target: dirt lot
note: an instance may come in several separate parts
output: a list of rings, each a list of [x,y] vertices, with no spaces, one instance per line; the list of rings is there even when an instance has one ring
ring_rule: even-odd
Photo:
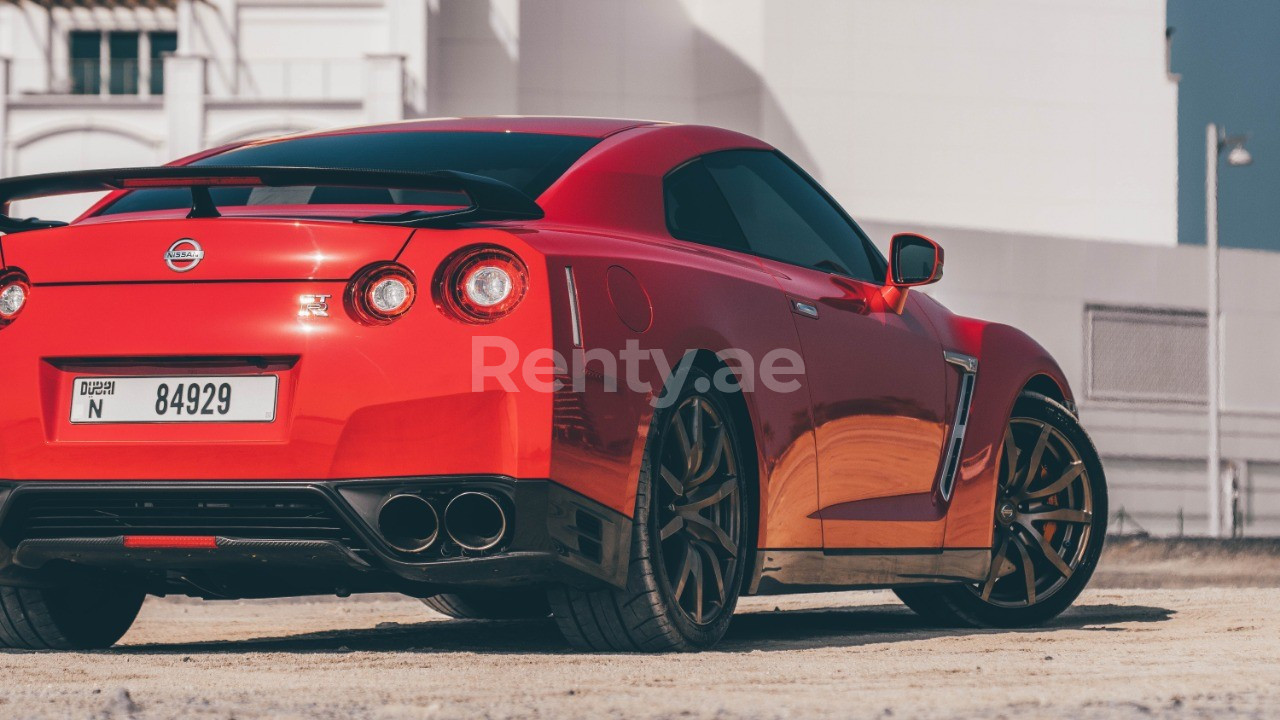
[[[122,647],[109,652],[81,654],[0,653],[0,718],[375,718],[658,717],[667,718],[950,717],[1259,718],[1280,716],[1280,546],[1261,544],[1238,545],[1114,543],[1105,558],[1096,586],[1051,627],[1030,631],[938,631],[925,628],[887,592],[748,599],[721,649],[697,656],[604,656],[568,652],[548,622],[449,622],[413,601],[389,596],[294,601],[204,602],[181,599],[150,600]]]

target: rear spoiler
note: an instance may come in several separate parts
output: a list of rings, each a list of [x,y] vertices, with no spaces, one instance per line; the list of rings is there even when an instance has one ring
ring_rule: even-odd
[[[542,218],[544,214],[536,202],[511,185],[483,176],[448,170],[421,172],[355,169],[250,166],[163,166],[137,168],[103,169],[30,175],[0,180],[0,233],[11,233],[62,226],[68,223],[31,218],[21,219],[8,216],[9,203],[18,200],[88,192],[180,187],[190,189],[192,201],[188,218],[215,218],[221,216],[209,192],[212,187],[297,187],[306,186],[351,187],[460,192],[469,198],[470,205],[464,209],[433,212],[419,210],[359,218],[355,222],[396,225],[410,227],[450,227],[469,222]]]

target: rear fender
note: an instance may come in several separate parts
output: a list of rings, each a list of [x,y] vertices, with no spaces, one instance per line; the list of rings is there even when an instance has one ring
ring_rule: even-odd
[[[630,516],[634,513],[636,487],[658,395],[672,382],[683,357],[701,350],[719,357],[750,356],[754,368],[771,350],[799,348],[787,300],[754,260],[735,253],[678,242],[548,232],[531,242],[547,254],[556,347],[568,358],[574,355],[565,268],[572,267],[587,358],[581,393],[569,388],[557,393],[551,478]],[[743,397],[757,454],[762,522],[758,532],[762,547],[821,547],[820,521],[808,518],[817,508],[814,448],[807,390],[800,377],[792,392],[775,392],[758,382]],[[635,364],[639,389],[627,382],[625,361],[612,370],[593,359],[602,353],[619,359],[629,346],[650,358]]]

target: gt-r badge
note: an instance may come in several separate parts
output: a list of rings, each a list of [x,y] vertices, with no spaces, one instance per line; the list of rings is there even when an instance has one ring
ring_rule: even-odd
[[[164,257],[166,265],[173,271],[181,273],[194,269],[203,259],[205,254],[200,244],[191,238],[182,238],[172,244],[166,252]]]
[[[327,294],[315,294],[313,295],[303,295],[299,296],[300,308],[297,315],[301,318],[320,317],[329,318],[328,303],[331,295]]]

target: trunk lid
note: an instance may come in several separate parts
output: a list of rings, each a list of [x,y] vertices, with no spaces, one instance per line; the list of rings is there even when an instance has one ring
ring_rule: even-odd
[[[6,235],[0,238],[0,251],[5,265],[23,270],[34,285],[151,282],[345,280],[369,263],[394,260],[414,231],[402,227],[313,220],[220,217],[207,219],[156,219],[84,223],[63,227]]]

